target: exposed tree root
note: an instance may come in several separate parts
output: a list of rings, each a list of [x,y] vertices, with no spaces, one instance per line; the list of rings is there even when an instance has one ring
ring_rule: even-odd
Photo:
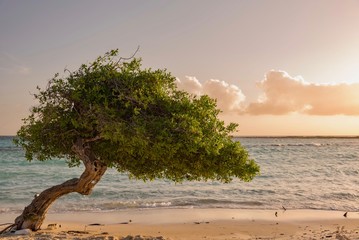
[[[18,225],[15,224],[12,224],[8,226],[7,227],[0,231],[0,235],[8,232],[12,230],[12,228],[13,228]],[[1,224],[0,226],[10,224],[8,223],[4,224]]]

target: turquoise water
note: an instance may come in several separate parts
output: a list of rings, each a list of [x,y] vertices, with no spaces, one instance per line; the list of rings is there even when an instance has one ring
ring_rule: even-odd
[[[75,193],[61,198],[51,207],[50,212],[85,211],[110,211],[129,208],[157,208],[161,207],[182,208],[237,208],[278,209],[284,206],[288,209],[316,209],[350,211],[359,211],[359,138],[237,138],[247,148],[252,158],[256,160],[261,167],[261,175],[248,184],[236,180],[229,184],[224,184],[217,182],[186,182],[182,184],[175,184],[169,181],[159,180],[145,183],[141,181],[129,180],[127,176],[110,169],[98,184],[90,196],[82,196]],[[36,193],[74,177],[79,177],[82,172],[83,168],[68,168],[63,160],[54,160],[46,162],[28,162],[24,159],[22,150],[12,145],[12,137],[0,137],[0,212],[20,212],[32,199]]]

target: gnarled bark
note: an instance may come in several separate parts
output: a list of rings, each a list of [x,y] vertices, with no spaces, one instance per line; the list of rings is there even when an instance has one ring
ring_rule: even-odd
[[[34,231],[39,230],[45,218],[46,213],[53,202],[62,196],[72,192],[76,192],[85,195],[89,195],[92,191],[93,188],[101,178],[107,169],[107,166],[98,159],[96,157],[92,152],[89,146],[86,146],[84,140],[79,140],[73,145],[72,149],[82,161],[84,163],[85,169],[80,178],[73,178],[59,185],[54,186],[45,190],[40,194],[34,198],[30,205],[25,208],[22,214],[15,219],[15,224],[17,229],[23,229],[27,228]]]

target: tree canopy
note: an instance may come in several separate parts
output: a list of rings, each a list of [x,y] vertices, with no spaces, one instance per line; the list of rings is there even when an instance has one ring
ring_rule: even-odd
[[[78,165],[82,161],[72,147],[80,139],[88,145],[96,158],[109,167],[116,169],[138,179],[149,180],[157,178],[164,178],[179,182],[186,180],[216,180],[228,182],[234,177],[248,182],[260,171],[255,161],[249,158],[248,152],[229,135],[236,130],[237,124],[227,125],[217,117],[220,111],[216,106],[216,101],[207,96],[195,96],[176,88],[176,78],[166,70],[143,69],[139,58],[123,59],[118,57],[118,50],[112,50],[89,64],[84,64],[74,72],[66,71],[65,76],[55,75],[44,90],[38,87],[38,92],[34,96],[39,104],[31,109],[31,115],[24,120],[24,124],[18,132],[15,142],[25,149],[26,158],[30,161],[34,159],[44,161],[53,158],[65,158],[70,166]]]

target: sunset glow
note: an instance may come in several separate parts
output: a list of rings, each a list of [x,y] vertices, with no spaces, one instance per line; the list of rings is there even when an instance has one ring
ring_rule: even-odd
[[[48,80],[56,73],[64,74],[64,68],[74,70],[82,63],[90,61],[109,50],[119,48],[123,56],[131,56],[139,45],[141,49],[136,56],[143,59],[144,67],[166,68],[176,77],[179,88],[198,95],[206,94],[217,99],[218,107],[223,111],[221,117],[227,122],[239,122],[239,135],[351,135],[359,135],[359,33],[357,29],[359,21],[359,2],[352,0],[288,1],[280,0],[258,1],[229,1],[224,4],[217,1],[197,1],[193,2],[173,1],[155,1],[143,2],[121,1],[91,2],[81,1],[38,2],[0,1],[0,79],[1,83],[0,92],[0,135],[14,135],[21,125],[21,119],[27,115],[30,107],[35,104],[32,97],[37,85],[45,87]]]

